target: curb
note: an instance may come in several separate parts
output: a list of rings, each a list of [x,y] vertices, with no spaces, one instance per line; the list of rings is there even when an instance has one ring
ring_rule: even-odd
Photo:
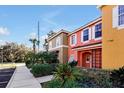
[[[16,72],[16,67],[15,70],[13,74],[6,87],[6,88],[10,88],[10,86],[12,82]]]

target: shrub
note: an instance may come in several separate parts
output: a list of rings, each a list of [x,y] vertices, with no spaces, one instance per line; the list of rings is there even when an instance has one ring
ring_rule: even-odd
[[[64,86],[60,86],[62,85],[62,81],[57,79],[53,79],[55,80],[52,80],[44,84],[43,83],[43,87],[48,88],[74,88],[78,87],[77,82],[73,81],[69,81],[64,84]]]
[[[31,68],[33,64],[34,63],[29,60],[28,59],[25,63],[28,68]]]
[[[43,52],[40,52],[34,55],[37,55],[35,57],[36,59],[36,63],[43,63],[41,64],[45,63],[44,59],[43,58],[44,54],[43,56]]]
[[[34,64],[32,67],[31,71],[35,77],[38,77],[52,74],[53,73],[53,69],[51,65],[49,64]]]
[[[60,62],[59,61],[57,58],[58,58],[57,52],[40,52],[38,53],[28,52],[26,56],[25,57],[25,62],[27,67],[30,68],[35,64],[37,63],[40,64],[38,63],[43,64],[45,63],[52,64],[53,67],[56,67],[54,65],[55,65]],[[53,63],[54,63],[54,64],[53,64]]]
[[[73,68],[67,62],[66,64],[59,64],[58,67],[56,68],[56,72],[54,74],[55,75],[55,78],[56,80],[60,80],[62,83],[61,83],[61,87],[67,87],[68,86],[68,87],[72,87],[72,85],[74,86],[74,84],[71,84],[71,83],[74,83],[76,81],[76,79],[80,78],[80,73],[79,70],[76,67],[73,67]],[[71,84],[71,85],[70,84]]]
[[[56,70],[57,65],[58,67],[58,63],[52,63],[48,65],[52,66],[51,67],[53,72],[57,71]]]
[[[59,63],[59,60],[57,59],[58,57],[58,53],[53,51],[54,52],[43,52],[42,56],[44,61],[47,63],[51,64],[52,63]]]
[[[55,80],[52,80],[48,82],[43,83],[42,86],[42,87],[47,88],[74,88],[79,87],[77,82],[73,81],[70,81],[66,82],[62,87],[61,84],[62,86],[62,81],[57,79],[53,79]]]
[[[69,65],[72,67],[77,66],[77,64],[78,62],[74,60],[71,62],[69,62]]]
[[[82,78],[78,80],[79,86],[81,87],[85,87],[89,88],[87,87],[95,88],[99,87],[100,88],[105,88],[112,87],[112,82],[110,80],[110,71],[108,71],[97,69],[82,69]]]
[[[77,82],[75,81],[77,80],[67,80],[63,86],[63,88],[74,88],[79,87]]]
[[[28,52],[26,56],[25,57],[25,63],[28,68],[31,68],[32,66],[36,61],[36,55],[32,52]]]
[[[55,72],[54,73],[54,77],[55,77],[51,82],[50,80],[47,84],[46,82],[44,87],[51,88],[72,88],[79,87],[77,81],[75,80],[80,78],[80,74],[79,69],[78,69],[74,67],[73,68],[67,63],[65,64],[59,64],[57,67]]]
[[[124,65],[123,67],[118,69],[119,70],[113,70],[110,75],[112,77],[110,78],[114,87],[117,87],[124,88]]]
[[[55,80],[52,80],[48,82],[43,85],[44,88],[61,88],[61,82],[59,80],[53,79]]]

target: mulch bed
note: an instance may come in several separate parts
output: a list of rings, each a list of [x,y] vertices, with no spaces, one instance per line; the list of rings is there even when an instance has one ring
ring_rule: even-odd
[[[0,69],[0,88],[5,88],[7,85],[13,74],[15,70],[15,68],[10,68],[6,69]]]

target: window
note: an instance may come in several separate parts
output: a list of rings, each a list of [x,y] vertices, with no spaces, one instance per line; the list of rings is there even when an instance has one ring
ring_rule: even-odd
[[[113,8],[113,25],[112,23],[113,27],[114,28],[118,27],[116,28],[120,29],[124,28],[124,5],[120,5]]]
[[[102,33],[102,23],[98,24],[95,26],[95,38],[97,38],[101,37]]]
[[[72,45],[76,44],[76,35],[72,35],[71,38],[71,43]]]
[[[119,19],[118,23],[119,27],[120,25],[124,25],[124,5],[119,5],[118,10],[118,21]]]
[[[60,37],[57,37],[56,40],[56,47],[60,46],[60,39],[61,41]]]
[[[85,41],[89,40],[89,29],[87,29],[83,31],[83,41]]]

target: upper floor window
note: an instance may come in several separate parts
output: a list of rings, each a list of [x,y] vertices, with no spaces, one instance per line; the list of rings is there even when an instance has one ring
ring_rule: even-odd
[[[116,27],[119,29],[124,29],[124,5],[118,5],[114,7],[112,11],[112,15],[113,13],[112,18],[112,24],[113,28],[117,28]]]
[[[72,35],[71,38],[71,43],[72,45],[76,44],[76,35]]]
[[[95,28],[95,38],[97,38],[101,37],[102,33],[102,23],[100,23],[96,25]]]
[[[118,18],[119,22],[118,20],[119,27],[121,25],[124,25],[124,5],[119,5],[118,10]]]
[[[83,31],[83,41],[85,41],[89,40],[89,29],[87,29]]]
[[[59,46],[60,46],[60,41],[61,41],[60,37],[57,37],[56,40],[56,47]]]

